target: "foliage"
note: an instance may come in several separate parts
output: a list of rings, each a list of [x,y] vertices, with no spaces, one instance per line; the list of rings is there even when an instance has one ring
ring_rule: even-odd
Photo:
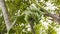
[[[6,1],[6,6],[7,6],[10,18],[11,22],[13,22],[16,18],[16,22],[12,28],[9,32],[9,34],[32,34],[31,28],[29,24],[32,19],[33,19],[34,29],[36,33],[37,34],[57,34],[56,28],[58,27],[59,28],[58,26],[60,25],[56,26],[58,25],[53,21],[49,20],[49,16],[46,16],[43,14],[48,13],[46,11],[44,12],[40,10],[41,8],[41,7],[47,10],[48,12],[53,13],[51,12],[58,14],[60,12],[58,11],[60,8],[60,3],[59,5],[60,1],[60,0],[55,0],[57,1],[53,0],[6,0],[5,3]],[[2,14],[2,10],[0,8],[0,34],[4,34],[7,33],[6,27],[4,21],[3,15]],[[48,8],[48,11],[47,8],[48,6],[49,8],[49,5],[47,6],[47,3],[50,3],[52,5],[53,4],[52,8],[54,6],[58,7],[57,8],[53,8],[56,10],[52,10]],[[43,9],[42,8],[42,10],[43,10]],[[45,22],[46,22],[46,23],[45,24]],[[55,26],[55,24],[56,24],[56,25]],[[50,27],[50,25],[51,25],[51,26]]]

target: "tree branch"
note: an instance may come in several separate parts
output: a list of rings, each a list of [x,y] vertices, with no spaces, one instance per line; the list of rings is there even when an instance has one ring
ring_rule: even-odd
[[[36,34],[34,28],[33,29],[34,23],[34,19],[32,17],[30,20],[30,26],[32,30],[33,34]]]
[[[30,26],[32,30],[33,34],[36,34],[34,28],[33,27],[33,23],[30,23]]]
[[[2,11],[4,18],[7,29],[8,30],[9,30],[11,25],[9,17],[7,8],[4,0],[0,0],[0,4],[2,9]]]
[[[12,24],[10,21],[10,20],[7,7],[6,6],[5,0],[0,0],[0,4],[2,9],[3,17],[4,15],[4,20],[6,25],[7,31],[9,31],[15,23],[16,22],[16,18]]]
[[[42,8],[40,8],[41,11],[45,13],[46,16],[49,16],[53,18],[54,20],[55,21],[59,23],[60,25],[60,17],[55,14],[50,13],[46,10]]]

